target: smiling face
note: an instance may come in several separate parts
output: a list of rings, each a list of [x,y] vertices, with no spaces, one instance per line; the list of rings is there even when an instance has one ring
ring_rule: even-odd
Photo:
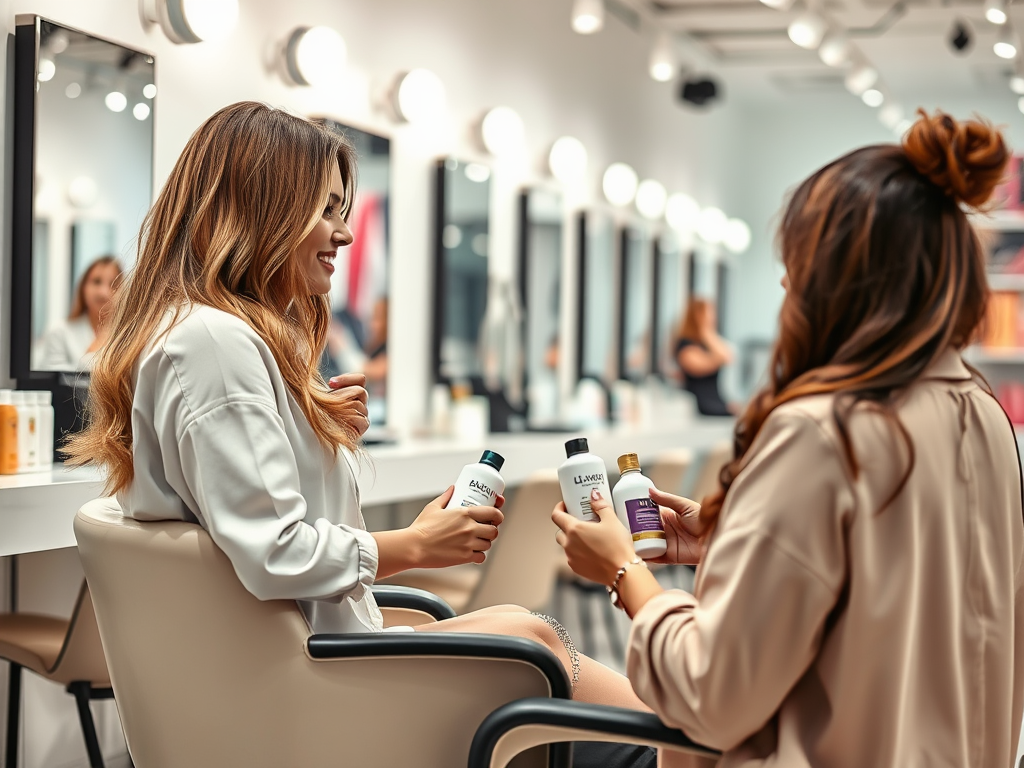
[[[337,164],[333,164],[329,201],[325,201],[325,207],[312,231],[302,240],[297,249],[297,255],[311,294],[325,294],[329,292],[338,247],[351,244],[353,237],[342,215],[345,192],[345,185]]]

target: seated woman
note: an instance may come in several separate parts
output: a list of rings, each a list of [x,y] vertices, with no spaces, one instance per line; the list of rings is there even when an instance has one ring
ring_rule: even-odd
[[[708,300],[693,298],[689,302],[681,324],[675,350],[676,359],[684,376],[684,388],[695,396],[698,412],[703,415],[718,416],[732,415],[733,411],[720,395],[719,386],[719,375],[721,368],[733,361],[733,352],[717,332],[717,316],[714,303]]]
[[[66,371],[87,371],[91,369],[96,352],[105,341],[109,330],[109,305],[115,285],[123,273],[117,258],[111,255],[99,257],[89,265],[76,286],[72,307],[66,322],[48,331],[41,340],[40,351],[41,357],[38,367],[43,370]]]
[[[593,503],[601,522],[581,524],[558,509],[554,514],[571,566],[579,575],[613,586],[633,624],[626,666],[635,690],[666,723],[725,753],[719,765],[824,767],[1009,766],[1014,762],[1024,707],[1024,532],[1021,471],[1013,429],[985,382],[962,362],[959,352],[974,339],[988,299],[984,251],[966,213],[986,204],[1010,157],[999,132],[984,123],[921,114],[900,145],[870,145],[823,167],[797,188],[784,214],[779,235],[786,287],[768,385],[754,398],[736,427],[736,457],[722,472],[722,487],[702,505],[655,492],[669,536],[668,562],[699,564],[694,592],[663,592],[648,570],[634,560],[630,538],[604,500]]]
[[[353,240],[345,219],[355,190],[355,155],[342,138],[307,120],[249,101],[224,108],[203,124],[189,141],[143,225],[136,267],[118,294],[109,339],[93,369],[89,426],[67,446],[74,464],[97,462],[108,470],[108,491],[116,493],[125,515],[141,520],[185,520],[201,524],[230,560],[242,584],[259,599],[297,599],[314,633],[382,632],[382,618],[369,587],[375,580],[408,569],[482,562],[498,533],[503,514],[495,507],[443,509],[451,489],[428,505],[408,529],[367,533],[360,510],[356,468],[358,438],[368,427],[363,377],[341,377],[328,388],[316,370],[331,317],[327,299],[337,247]],[[519,635],[545,644],[563,661],[578,699],[644,709],[625,678],[578,654],[555,623],[512,605],[433,624],[428,630]],[[633,750],[619,765],[651,761],[650,750]]]

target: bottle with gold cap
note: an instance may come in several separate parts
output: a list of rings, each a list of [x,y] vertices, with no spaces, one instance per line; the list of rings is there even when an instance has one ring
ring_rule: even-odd
[[[611,493],[615,510],[620,519],[627,525],[632,535],[634,550],[642,559],[653,559],[665,554],[667,547],[664,529],[659,506],[650,498],[650,489],[654,488],[652,481],[641,473],[641,468],[637,454],[632,453],[619,456],[618,463],[621,476]]]

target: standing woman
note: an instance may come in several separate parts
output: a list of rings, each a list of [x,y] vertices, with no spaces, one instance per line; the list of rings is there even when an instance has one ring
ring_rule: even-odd
[[[728,416],[734,413],[721,396],[719,386],[719,375],[722,368],[732,362],[733,354],[728,344],[717,332],[717,315],[714,303],[706,299],[692,298],[689,302],[680,327],[675,349],[676,360],[683,374],[685,389],[695,395],[698,412],[702,415],[717,416]]]
[[[1015,756],[1024,703],[1024,527],[1020,468],[1013,429],[985,383],[962,362],[959,352],[974,339],[988,299],[984,252],[966,214],[987,203],[1010,157],[1001,134],[987,124],[922,113],[901,144],[863,147],[822,168],[796,188],[778,232],[787,288],[767,386],[753,400],[737,424],[735,459],[722,470],[720,491],[699,505],[654,491],[669,533],[668,562],[699,563],[694,592],[663,592],[646,568],[634,561],[629,537],[603,500],[600,524],[579,524],[558,509],[554,514],[571,566],[581,575],[612,586],[634,622],[626,667],[636,692],[665,722],[725,753],[720,765],[902,768],[908,766],[1010,766]]]

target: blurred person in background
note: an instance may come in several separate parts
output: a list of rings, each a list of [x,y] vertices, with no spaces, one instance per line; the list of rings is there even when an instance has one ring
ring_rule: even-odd
[[[72,308],[65,322],[47,332],[41,342],[41,361],[39,367],[45,370],[70,371],[87,371],[91,369],[95,354],[105,341],[108,334],[108,306],[116,285],[123,271],[119,262],[113,255],[105,255],[97,258],[87,269],[76,286]]]
[[[717,315],[714,302],[706,299],[692,298],[689,302],[679,329],[675,346],[675,358],[683,374],[683,387],[695,396],[698,412],[703,415],[714,416],[732,416],[736,409],[725,402],[720,393],[719,384],[719,374],[722,368],[732,362],[734,355],[728,344],[717,332]]]

